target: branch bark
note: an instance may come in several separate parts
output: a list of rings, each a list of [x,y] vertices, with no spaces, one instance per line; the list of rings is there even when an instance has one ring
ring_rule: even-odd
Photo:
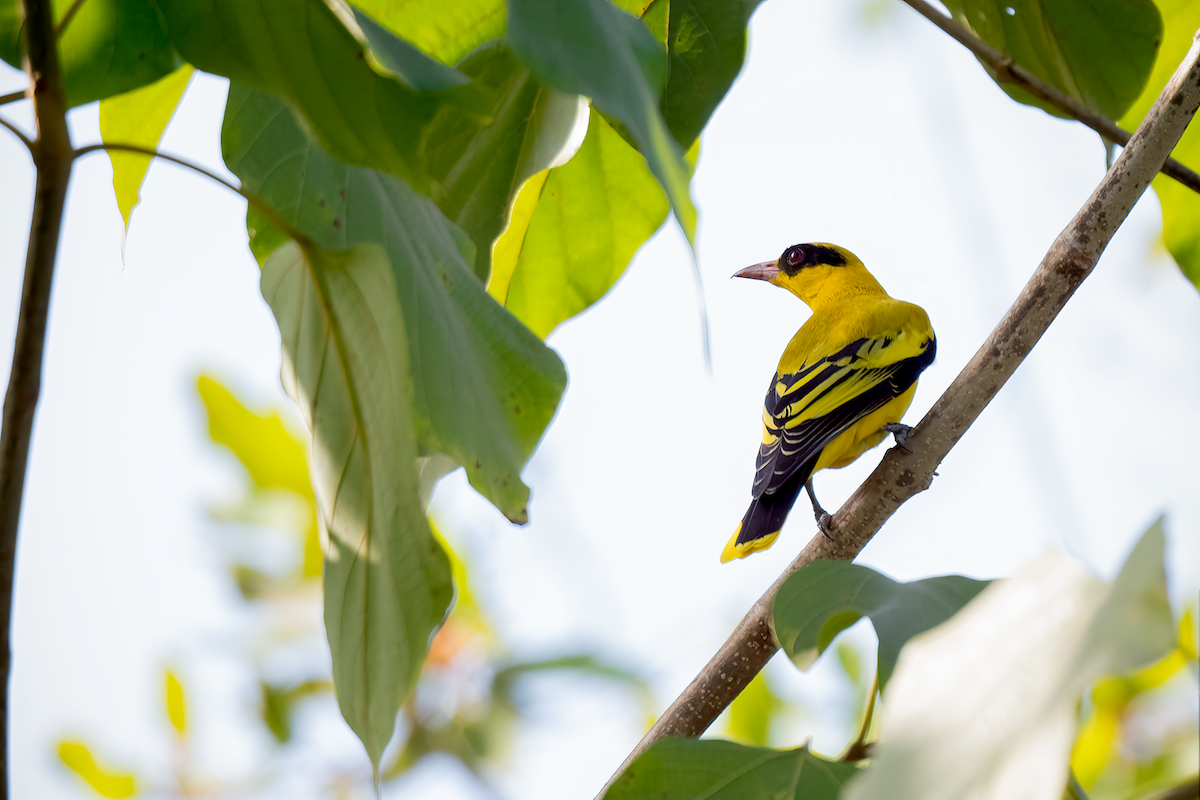
[[[16,542],[34,413],[39,395],[49,299],[73,154],[66,119],[67,108],[57,48],[51,0],[23,0],[27,62],[39,135],[33,147],[34,164],[38,170],[24,280],[8,390],[4,401],[0,434],[0,626],[0,662],[3,672],[0,688],[0,798],[8,800],[8,720],[11,655],[11,620]]]
[[[1082,103],[1042,80],[1004,54],[989,45],[953,19],[941,13],[924,0],[904,0],[909,6],[928,19],[973,53],[977,59],[993,71],[997,82],[1009,83],[1020,87],[1036,98],[1072,117],[1097,132],[1106,139],[1126,147],[1131,135],[1113,121],[1094,112]],[[1173,159],[1168,158],[1160,171],[1196,192],[1200,193],[1200,175]]]
[[[716,654],[648,732],[597,796],[601,799],[625,769],[659,739],[669,736],[699,737],[779,649],[769,626],[774,598],[780,585],[803,566],[820,559],[853,559],[902,503],[929,487],[936,468],[1022,362],[1094,266],[1110,240],[1162,166],[1200,105],[1200,40],[1194,39],[1192,48],[1111,169],[1077,215],[1054,242],[1021,294],[962,372],[909,435],[910,453],[897,446],[888,451],[877,468],[834,516],[830,538],[817,534],[748,612]]]

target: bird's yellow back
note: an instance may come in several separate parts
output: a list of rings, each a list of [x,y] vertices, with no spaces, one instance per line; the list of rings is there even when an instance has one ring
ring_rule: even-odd
[[[750,507],[722,555],[723,562],[771,546],[802,486],[820,469],[845,466],[887,437],[886,425],[899,422],[912,400],[918,375],[934,358],[937,343],[927,313],[918,306],[891,298],[858,258],[846,250],[826,242],[791,246],[774,262],[767,262],[742,270],[737,276],[762,279],[787,289],[809,305],[813,312],[785,349],[763,406],[764,428]]]

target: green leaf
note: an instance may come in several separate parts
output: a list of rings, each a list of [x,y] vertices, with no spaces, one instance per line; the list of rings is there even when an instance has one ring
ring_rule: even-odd
[[[258,489],[286,489],[306,498],[313,497],[304,445],[285,425],[279,413],[259,414],[247,408],[226,388],[210,376],[203,375],[198,378],[197,389],[207,411],[209,434],[212,440],[229,448],[244,466]]]
[[[729,706],[728,735],[736,741],[751,745],[765,747],[770,743],[771,726],[776,713],[783,708],[783,703],[774,693],[768,685],[763,672],[759,672]]]
[[[669,209],[667,199],[647,167],[645,158],[625,142],[597,112],[592,112],[584,144],[569,162],[529,181],[517,199],[510,224],[495,247],[493,273],[487,290],[537,334],[544,338],[561,322],[581,312],[601,298],[621,276],[636,251],[662,223]]]
[[[337,253],[293,242],[280,247],[263,263],[261,289],[278,322],[284,351],[283,384],[300,408],[312,434],[312,472],[323,528],[328,537],[325,565],[325,623],[333,660],[333,678],[341,713],[364,744],[375,768],[393,732],[396,715],[418,678],[430,637],[445,615],[452,596],[449,561],[431,533],[418,498],[415,441],[413,437],[409,348],[392,268],[382,246],[365,244]]]
[[[194,71],[190,64],[185,66],[157,82],[128,93],[101,100],[99,108],[99,124],[102,141],[108,144],[131,144],[155,150],[181,99]],[[151,157],[127,152],[107,151],[113,167],[113,187],[127,233],[132,211],[140,199],[140,190],[151,161]]]
[[[392,35],[369,16],[358,9],[353,9],[353,13],[369,44],[373,53],[383,67],[410,89],[423,92],[434,92],[470,84],[470,79],[458,71],[428,58],[418,49],[397,34]]]
[[[1143,535],[1112,584],[1101,582],[1076,561],[1059,554],[1048,554],[1023,567],[1015,577],[994,583],[955,618],[913,640],[904,649],[883,704],[879,748],[870,768],[847,789],[845,800],[956,800],[960,798],[1060,798],[1068,781],[1068,768],[1082,691],[1100,675],[1124,673],[1162,657],[1173,648],[1174,630],[1167,594],[1163,558],[1165,541],[1160,520]]]
[[[587,102],[578,95],[565,94],[543,84],[500,43],[478,49],[459,64],[461,71],[492,93],[496,99],[486,120],[472,119],[466,112],[445,107],[431,126],[427,151],[429,171],[444,189],[433,196],[442,212],[470,235],[477,247],[474,272],[485,282],[491,269],[492,245],[507,223],[510,205],[527,177],[556,164],[565,163],[578,148],[587,114]]]
[[[87,0],[76,12],[60,41],[59,50],[69,107],[73,107],[126,92],[153,83],[176,70],[180,63],[156,9],[150,0]],[[0,57],[18,70],[22,68],[20,36],[22,22],[17,0],[0,0]],[[55,19],[60,22],[75,0],[53,0]]]
[[[364,41],[348,7],[319,0],[264,0],[252,4],[235,0],[159,0],[173,40],[182,55],[198,68],[279,94],[295,104],[324,148],[341,161],[383,170],[403,178],[419,189],[429,188],[421,160],[423,134],[438,108],[448,101],[442,94],[419,93],[372,69]]]
[[[354,5],[368,14],[384,27],[409,41],[420,50],[445,64],[456,64],[462,57],[484,42],[503,36],[505,29],[505,6],[503,0],[458,0],[448,3],[443,0],[356,0]]]
[[[487,295],[465,259],[461,248],[466,237],[429,202],[389,175],[344,165],[326,155],[300,128],[283,102],[273,95],[232,85],[221,139],[226,162],[247,189],[265,199],[292,224],[326,248],[343,248],[366,242],[382,242],[390,260],[408,334],[413,385],[414,421],[422,453],[443,452],[465,467],[470,483],[513,521],[525,522],[529,489],[520,481],[520,471],[553,416],[566,383],[566,371],[556,355]],[[254,211],[248,213],[252,249],[261,262],[285,238]]]
[[[647,17],[664,4],[669,5],[669,28],[667,33],[668,79],[661,100],[662,114],[673,137],[685,150],[693,144],[740,71],[745,59],[747,25],[750,17],[762,0],[657,0],[647,12]]]
[[[956,20],[1030,72],[1109,119],[1119,118],[1140,95],[1152,69],[1163,31],[1162,20],[1152,0],[1111,0],[1099,3],[1088,0],[948,0],[945,4]],[[1017,101],[1038,106],[1057,116],[1063,115],[1014,85],[1000,82],[1000,87]]]
[[[545,82],[564,91],[590,97],[598,108],[624,122],[671,202],[677,218],[690,243],[694,239],[696,212],[688,193],[689,171],[681,149],[671,136],[659,110],[659,98],[666,76],[666,53],[644,24],[605,0],[509,0],[508,36],[513,52]]]
[[[630,765],[605,796],[606,800],[691,800],[698,797],[707,800],[836,800],[842,787],[858,771],[853,765],[825,760],[802,748],[779,751],[739,745],[728,741],[669,738],[659,741]]]
[[[867,567],[844,561],[818,561],[804,567],[787,579],[776,595],[773,614],[773,627],[781,647],[799,668],[807,669],[840,632],[865,615],[871,618],[878,638],[878,665],[879,685],[882,690],[890,678],[901,648],[910,638],[946,621],[988,585],[988,581],[979,581],[959,576],[943,576],[907,583],[896,582]]]
[[[1164,24],[1164,36],[1152,74],[1142,94],[1119,123],[1128,131],[1135,130],[1191,46],[1193,33],[1200,27],[1200,0],[1159,0],[1158,5]],[[1160,175],[1152,183],[1162,205],[1164,243],[1187,278],[1200,289],[1200,195],[1170,178]],[[1194,170],[1200,169],[1200,126],[1188,126],[1171,156]]]
[[[115,800],[132,797],[137,794],[135,778],[132,774],[114,771],[97,763],[89,748],[82,741],[64,740],[57,746],[57,754],[60,760],[101,796]]]

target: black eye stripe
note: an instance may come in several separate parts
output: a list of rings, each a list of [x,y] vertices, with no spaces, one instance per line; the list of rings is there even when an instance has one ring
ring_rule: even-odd
[[[803,268],[820,265],[843,266],[847,264],[846,258],[837,249],[820,245],[808,244],[798,244],[790,247],[785,250],[779,261],[784,272],[789,275],[794,275]]]

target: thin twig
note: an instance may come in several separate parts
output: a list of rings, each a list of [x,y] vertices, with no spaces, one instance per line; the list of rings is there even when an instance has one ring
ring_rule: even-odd
[[[876,699],[879,693],[879,676],[878,669],[876,669],[870,691],[869,697],[857,737],[840,758],[839,761],[848,762],[855,762],[863,760],[869,757],[870,746],[867,741],[871,729],[876,703]]]
[[[0,118],[0,125],[11,131],[14,135],[18,137],[31,153],[31,155],[35,155],[36,145],[17,128],[2,118]]]
[[[308,243],[310,238],[284,219],[276,210],[258,196],[197,165],[180,158],[138,145],[119,143],[103,143],[81,147],[73,151],[72,156],[76,158],[93,152],[104,151],[127,152],[159,158],[194,171],[211,179],[245,198],[249,204],[265,216],[272,223],[284,231],[287,236],[301,243]]]
[[[75,1],[60,21],[56,29],[55,34],[56,38],[61,38],[64,34],[71,21],[86,1],[87,0],[75,0]]]
[[[19,101],[30,97],[28,89],[17,92],[14,92],[0,96],[0,105],[4,105],[13,102]]]
[[[53,10],[50,0],[23,0],[26,57],[31,83],[38,138],[32,150],[37,175],[25,272],[9,384],[3,407],[0,435],[0,627],[0,762],[0,800],[8,800],[8,724],[11,653],[11,619],[15,552],[33,419],[39,395],[49,300],[73,156],[66,119],[67,105],[54,32]]]
[[[1044,81],[1006,55],[989,45],[953,19],[943,14],[924,0],[903,0],[911,7],[968,49],[982,62],[994,71],[996,81],[1015,85],[1094,130],[1107,140],[1126,147],[1131,135],[1111,120],[1096,113],[1080,102]],[[1168,159],[1160,171],[1196,192],[1200,193],[1200,175],[1174,159]]]
[[[1200,104],[1200,43],[1194,41],[1192,48],[1111,169],[1078,214],[1054,242],[1019,297],[962,372],[909,435],[910,452],[895,446],[833,518],[829,537],[817,534],[748,612],[716,654],[648,732],[601,791],[600,798],[634,760],[658,740],[668,736],[699,737],[779,649],[769,627],[774,599],[780,585],[803,566],[821,559],[853,559],[902,503],[929,487],[936,468],[1015,371],[1092,269],[1113,235],[1162,166]]]

